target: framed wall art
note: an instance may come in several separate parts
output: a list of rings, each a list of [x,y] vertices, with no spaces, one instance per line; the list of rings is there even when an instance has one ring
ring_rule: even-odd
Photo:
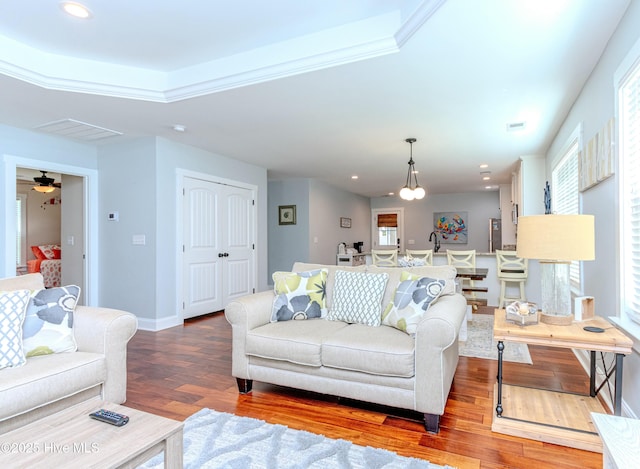
[[[344,217],[340,217],[340,227],[343,228],[351,228],[351,218]]]
[[[458,244],[466,244],[468,240],[467,212],[434,212],[434,229],[440,236],[441,243]]]
[[[279,208],[279,225],[296,225],[296,205],[280,205]]]

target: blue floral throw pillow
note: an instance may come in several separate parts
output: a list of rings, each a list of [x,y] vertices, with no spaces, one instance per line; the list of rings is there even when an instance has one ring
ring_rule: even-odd
[[[403,331],[414,336],[417,330],[417,325],[429,307],[441,294],[445,285],[445,281],[434,279],[427,277],[422,277],[406,272],[402,272],[399,283],[395,292],[392,300],[388,305],[382,315],[382,324],[391,326]]]
[[[271,322],[294,320],[301,320],[313,318],[323,318],[327,316],[326,297],[326,282],[328,273],[328,269],[318,269],[299,273],[291,272],[275,272],[273,276],[275,297],[272,310]]]
[[[27,307],[26,316],[23,326],[23,340],[24,352],[27,358],[34,356],[65,352],[73,352],[77,350],[77,346],[73,333],[73,315],[80,293],[80,288],[74,285],[62,287],[50,288],[34,292]]]

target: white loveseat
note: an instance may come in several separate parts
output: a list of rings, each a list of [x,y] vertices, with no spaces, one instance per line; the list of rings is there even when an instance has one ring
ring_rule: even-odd
[[[232,374],[237,379],[240,393],[250,392],[254,380],[424,413],[425,428],[432,433],[438,431],[458,362],[458,336],[466,314],[466,299],[455,291],[456,268],[448,266],[435,266],[404,268],[366,266],[350,267],[297,263],[293,267],[293,272],[303,272],[321,268],[327,268],[326,294],[327,306],[331,310],[335,278],[337,270],[389,274],[381,305],[382,309],[392,300],[403,270],[422,276],[445,280],[445,289],[441,295],[427,310],[418,324],[414,336],[389,325],[372,326],[320,318],[271,322],[273,301],[276,295],[273,291],[265,291],[240,298],[230,303],[225,310],[225,315],[232,328]]]
[[[137,319],[133,314],[123,311],[98,307],[77,306],[73,315],[73,334],[78,347],[76,352],[58,353],[27,358],[26,363],[18,367],[0,369],[0,434],[4,433],[75,404],[97,396],[108,402],[123,403],[126,399],[126,368],[127,344],[137,330]],[[0,291],[25,290],[40,290],[44,288],[42,274],[36,273],[13,278],[0,279]]]

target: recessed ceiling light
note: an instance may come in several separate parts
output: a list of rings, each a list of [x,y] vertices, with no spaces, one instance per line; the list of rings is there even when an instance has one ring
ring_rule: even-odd
[[[388,194],[389,196],[393,196],[394,194],[394,192],[389,192]]]
[[[74,2],[62,2],[61,5],[62,9],[68,14],[77,18],[84,19],[90,18],[92,16],[90,10],[82,4]]]
[[[484,176],[483,175],[482,180],[487,181],[491,179],[490,176],[486,175],[488,176]]]
[[[485,186],[485,190],[486,188],[487,190],[492,189],[492,186]]]
[[[353,180],[357,180],[358,178],[358,176],[356,175],[352,175],[351,178]]]
[[[479,167],[482,169],[488,168],[489,165],[485,163],[482,164],[481,163]]]
[[[177,132],[185,132],[186,130],[186,126],[180,124],[176,124],[173,126],[173,130]]]

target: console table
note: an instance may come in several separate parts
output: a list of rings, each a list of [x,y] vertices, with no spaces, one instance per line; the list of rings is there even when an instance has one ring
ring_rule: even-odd
[[[602,444],[589,413],[607,413],[597,397],[596,379],[596,352],[615,353],[616,363],[610,374],[615,371],[615,390],[614,413],[620,416],[621,404],[623,357],[631,353],[633,342],[604,318],[597,316],[587,321],[577,322],[564,326],[540,323],[535,325],[521,326],[507,322],[504,309],[496,309],[494,319],[494,338],[498,343],[498,374],[494,394],[495,411],[491,430],[497,432],[602,453]],[[505,342],[515,342],[553,347],[589,350],[591,362],[590,371],[590,388],[588,394],[577,394],[503,384],[503,367],[502,358]],[[595,326],[605,329],[603,333],[586,332],[583,326]]]

